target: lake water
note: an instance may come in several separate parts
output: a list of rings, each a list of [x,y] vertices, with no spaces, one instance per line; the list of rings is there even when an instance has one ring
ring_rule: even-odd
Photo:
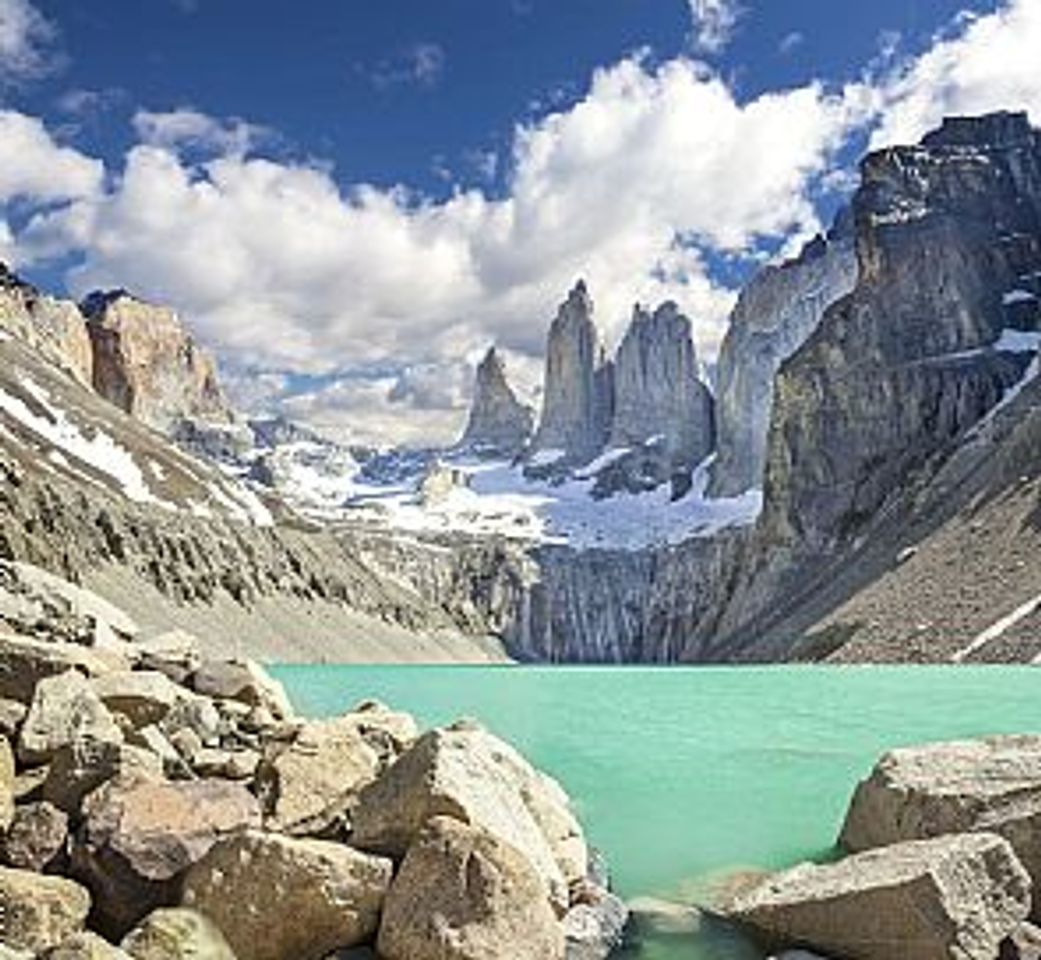
[[[641,895],[696,901],[719,877],[743,868],[776,868],[829,854],[854,785],[884,749],[904,744],[994,733],[1041,731],[1041,672],[1037,668],[889,667],[639,668],[340,666],[283,666],[276,669],[300,712],[314,716],[335,715],[362,698],[375,697],[414,714],[426,727],[471,715],[505,738],[565,785],[592,842],[608,854],[617,890],[626,898]],[[706,933],[696,939],[646,944],[640,960],[733,960],[751,955],[740,945]]]

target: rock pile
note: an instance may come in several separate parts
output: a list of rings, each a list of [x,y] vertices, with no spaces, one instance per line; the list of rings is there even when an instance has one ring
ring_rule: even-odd
[[[1034,925],[1041,917],[1035,893],[1041,878],[1037,823],[1041,817],[1041,736],[1010,736],[898,749],[885,755],[855,791],[840,837],[840,848],[850,854],[832,865],[803,864],[769,877],[740,892],[725,906],[726,914],[747,926],[770,949],[806,948],[830,957],[858,960],[1023,960],[1040,956],[1041,932]]]
[[[622,941],[628,911],[606,890],[562,789],[507,745],[471,721],[421,734],[412,718],[369,700],[330,720],[307,720],[295,715],[280,685],[254,662],[208,660],[199,642],[183,632],[138,641],[133,624],[103,608],[86,613],[83,601],[77,609],[52,602],[47,618],[5,616],[0,648],[0,819],[0,954],[44,960],[206,958],[213,960],[321,960],[359,948],[389,960],[595,959],[605,957]],[[26,587],[20,595],[28,612],[44,601]],[[99,627],[105,614],[122,625],[119,636]],[[43,579],[53,601],[58,588]]]

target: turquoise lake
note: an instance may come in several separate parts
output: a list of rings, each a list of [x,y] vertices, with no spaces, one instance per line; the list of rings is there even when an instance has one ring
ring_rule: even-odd
[[[461,716],[474,716],[564,783],[592,842],[607,854],[617,890],[625,897],[644,895],[694,901],[719,877],[739,868],[774,868],[829,854],[852,789],[884,749],[904,744],[994,733],[1041,731],[1041,672],[1037,668],[889,667],[746,667],[738,668],[319,666],[276,667],[299,711],[312,716],[334,715],[362,698],[375,697],[414,714],[425,725],[443,724]],[[757,956],[740,945],[707,933],[699,938],[647,944],[639,953],[641,960],[728,960]]]

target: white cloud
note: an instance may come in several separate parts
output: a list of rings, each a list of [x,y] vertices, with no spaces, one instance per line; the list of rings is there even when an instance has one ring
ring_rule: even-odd
[[[51,48],[56,35],[56,27],[28,0],[0,0],[0,78],[9,82],[35,78],[49,72],[60,62]]]
[[[138,110],[133,118],[133,126],[140,141],[145,144],[164,148],[177,152],[185,148],[199,149],[219,154],[241,155],[263,142],[269,135],[265,128],[248,123],[240,118],[218,119],[188,107],[183,107],[169,111],[157,112]]]
[[[362,68],[374,86],[379,90],[387,90],[396,86],[409,85],[431,88],[439,83],[444,72],[447,60],[446,53],[441,45],[427,41],[421,41],[404,48],[397,56],[379,61],[370,69]]]
[[[16,199],[43,202],[50,202],[84,197],[96,193],[101,187],[104,171],[101,163],[55,141],[40,120],[14,111],[0,110],[0,204]]]
[[[705,53],[717,53],[727,46],[743,13],[743,8],[739,0],[689,0],[691,14],[694,26],[694,41],[696,48]]]
[[[952,34],[937,37],[929,51],[895,69],[882,90],[884,121],[871,139],[873,147],[916,141],[949,114],[976,114],[1002,109],[1026,109],[1036,124],[1041,123],[1041,4],[1036,0],[1012,0],[991,15],[960,17]]]

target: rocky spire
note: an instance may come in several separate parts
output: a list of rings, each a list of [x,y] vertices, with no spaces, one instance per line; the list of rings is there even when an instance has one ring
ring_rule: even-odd
[[[603,449],[611,421],[613,402],[612,367],[606,361],[598,330],[593,320],[593,304],[584,282],[580,279],[560,308],[550,330],[547,347],[545,385],[543,407],[538,429],[531,448],[532,452],[560,450],[570,463],[587,463]]]
[[[534,424],[534,411],[519,401],[507,380],[503,361],[493,345],[477,367],[474,393],[467,425],[459,444],[484,453],[514,456],[521,451],[530,437]]]
[[[644,443],[655,437],[661,437],[668,452],[676,461],[689,465],[700,462],[712,451],[714,444],[714,416],[712,396],[700,379],[689,319],[681,313],[674,302],[665,302],[651,314],[638,305],[616,356],[614,374],[615,408],[609,445],[616,447],[626,447]]]
[[[185,418],[227,423],[231,415],[218,381],[216,365],[210,354],[198,346],[172,310],[146,303],[121,290],[91,293],[81,305],[93,347],[93,386],[98,393],[136,418],[162,431],[169,431]]]

